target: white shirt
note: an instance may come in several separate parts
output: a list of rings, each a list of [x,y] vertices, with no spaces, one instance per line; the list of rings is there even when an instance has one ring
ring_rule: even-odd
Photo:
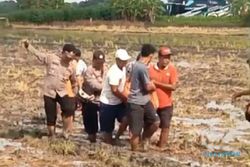
[[[83,76],[83,75],[86,71],[87,70],[87,66],[85,62],[84,61],[80,59],[77,64],[76,67],[76,76],[80,76],[79,75]]]
[[[113,85],[118,86],[118,90],[121,92],[123,92],[125,86],[126,78],[126,69],[125,67],[121,70],[115,63],[108,71],[106,76],[105,79],[103,87],[100,98],[100,101],[105,104],[112,105],[117,105],[123,102],[120,99],[114,95],[111,89],[111,86],[109,85]]]

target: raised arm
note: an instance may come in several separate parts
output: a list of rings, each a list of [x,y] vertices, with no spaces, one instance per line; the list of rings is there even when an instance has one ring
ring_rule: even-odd
[[[41,63],[46,64],[48,63],[48,58],[47,54],[43,53],[36,49],[31,45],[29,41],[25,40],[22,41],[22,42],[25,48],[30,52],[37,57],[37,58]]]
[[[234,94],[232,98],[232,101],[234,101],[239,97],[247,95],[250,95],[250,89],[246,90],[245,90]]]

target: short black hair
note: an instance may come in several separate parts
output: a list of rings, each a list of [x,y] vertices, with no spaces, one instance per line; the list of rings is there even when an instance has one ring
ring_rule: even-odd
[[[62,53],[63,52],[67,52],[65,51],[70,52],[74,52],[75,54],[76,49],[74,45],[72,44],[65,44],[63,47]]]
[[[248,58],[246,62],[246,63],[250,65],[250,58]]]
[[[247,111],[245,111],[245,119],[250,122],[250,113]]]
[[[139,53],[136,58],[136,61],[139,61],[141,54],[142,53]]]
[[[156,52],[156,48],[151,44],[143,44],[142,48],[141,49],[141,54],[139,54],[143,57],[147,57],[151,54],[157,53]]]
[[[74,53],[76,57],[81,57],[81,53],[80,49],[75,49]]]

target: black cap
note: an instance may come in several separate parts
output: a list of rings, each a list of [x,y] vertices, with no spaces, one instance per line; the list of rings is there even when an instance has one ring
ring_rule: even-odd
[[[63,50],[61,51],[66,52],[64,51],[70,52],[74,52],[75,54],[76,50],[76,49],[74,45],[72,44],[66,44],[63,46]]]
[[[94,50],[93,56],[93,60],[97,60],[97,59],[105,61],[105,54],[100,50],[96,50],[95,52]]]
[[[246,63],[250,65],[250,58],[248,58],[246,62]]]

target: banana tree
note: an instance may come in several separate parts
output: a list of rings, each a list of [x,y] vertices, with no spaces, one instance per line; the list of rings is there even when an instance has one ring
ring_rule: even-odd
[[[232,4],[232,11],[234,15],[244,16],[250,13],[250,0],[231,0]]]
[[[112,8],[114,8],[118,16],[119,14],[121,17],[122,18],[126,20],[127,20],[127,18],[125,14],[126,12],[126,0],[122,1],[124,0],[112,0],[110,1]]]
[[[160,0],[144,0],[143,6],[144,11],[144,15],[146,19],[152,23],[154,23],[157,15],[159,15],[164,11],[163,4]]]
[[[154,23],[155,19],[156,16],[161,13],[161,12],[163,8],[163,3],[159,0],[111,0],[111,6],[116,10],[118,15],[121,15],[122,18],[126,20],[134,21],[139,19],[146,20],[150,21],[150,22]]]

